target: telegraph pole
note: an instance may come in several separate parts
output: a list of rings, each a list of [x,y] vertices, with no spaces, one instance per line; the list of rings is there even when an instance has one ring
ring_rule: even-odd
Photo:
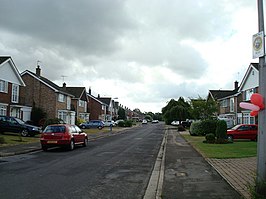
[[[258,133],[258,142],[257,153],[258,151],[257,160],[257,170],[256,189],[257,193],[266,196],[266,164],[266,113],[266,109],[259,111],[258,122],[259,122]],[[263,96],[264,100],[264,104],[265,104],[266,94],[266,72],[265,55],[259,57],[259,93]],[[263,4],[263,0],[257,0],[258,10],[258,12],[259,32],[263,32],[263,47],[265,51],[264,40],[265,42],[264,25]]]

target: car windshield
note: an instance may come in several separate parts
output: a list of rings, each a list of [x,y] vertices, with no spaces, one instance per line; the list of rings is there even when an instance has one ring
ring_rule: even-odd
[[[234,130],[238,129],[240,125],[237,125],[232,128]]]
[[[61,133],[65,132],[65,126],[47,126],[43,132],[46,133]]]
[[[25,124],[25,122],[23,120],[16,118],[13,119],[15,120],[20,124]]]

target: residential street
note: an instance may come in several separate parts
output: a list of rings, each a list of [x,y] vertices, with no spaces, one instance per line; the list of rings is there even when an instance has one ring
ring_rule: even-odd
[[[53,149],[47,152],[37,152],[30,154],[21,155],[2,158],[0,164],[0,198],[10,199],[19,198],[80,198],[115,198],[113,199],[122,198],[133,199],[142,198],[145,192],[164,133],[164,125],[160,124],[150,124],[128,130],[122,134],[101,139],[90,142],[86,148],[79,147],[72,151],[67,151],[60,149]]]

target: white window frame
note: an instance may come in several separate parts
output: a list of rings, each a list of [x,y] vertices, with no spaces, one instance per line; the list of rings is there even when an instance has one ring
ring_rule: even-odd
[[[19,101],[19,85],[13,84],[12,85],[12,89],[11,102],[16,103],[20,102]]]
[[[71,108],[71,97],[67,96],[67,109],[70,110]]]
[[[230,112],[234,112],[235,107],[233,106],[235,106],[234,99],[235,98],[230,98]]]
[[[58,101],[61,102],[65,102],[66,96],[63,94],[59,93],[58,96]]]
[[[7,93],[8,93],[8,82],[3,80],[0,80],[0,92]]]
[[[2,116],[6,116],[7,114],[7,105],[4,105],[0,104],[0,115]]]

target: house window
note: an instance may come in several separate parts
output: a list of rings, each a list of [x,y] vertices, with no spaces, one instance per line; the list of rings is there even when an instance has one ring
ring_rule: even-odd
[[[84,105],[84,112],[87,112],[87,102],[85,100]]]
[[[68,95],[67,100],[67,109],[70,110],[71,108],[71,99]]]
[[[58,101],[61,102],[65,102],[66,98],[66,96],[62,94],[59,94],[58,97]]]
[[[63,111],[58,111],[58,118],[63,120],[65,123],[67,120],[67,112]]]
[[[5,116],[7,115],[7,106],[4,105],[0,105],[0,115]]]
[[[223,100],[221,102],[221,107],[227,107],[228,106],[227,101],[227,99]]]
[[[251,100],[250,99],[252,94],[255,93],[255,88],[247,90],[244,92],[244,97],[245,101]]]
[[[230,112],[234,112],[234,98],[230,98]]]
[[[84,107],[85,105],[85,101],[81,100],[79,100],[79,105],[80,107]]]
[[[12,86],[12,100],[10,100],[14,103],[18,103],[19,95],[19,86],[14,84]]]
[[[8,92],[8,82],[6,81],[0,80],[0,92],[8,93],[6,92]]]

